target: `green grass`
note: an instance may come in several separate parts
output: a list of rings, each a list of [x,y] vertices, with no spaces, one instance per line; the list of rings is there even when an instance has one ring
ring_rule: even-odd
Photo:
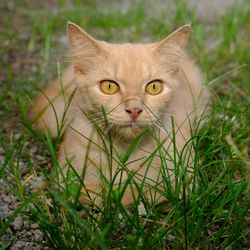
[[[0,117],[2,125],[0,129],[0,146],[4,149],[5,159],[0,168],[0,176],[20,199],[20,204],[12,216],[6,221],[0,218],[0,236],[5,233],[10,223],[19,214],[39,224],[45,235],[48,245],[55,249],[109,249],[113,248],[130,249],[247,249],[249,231],[247,213],[249,206],[247,198],[248,192],[248,178],[250,134],[250,76],[249,71],[250,55],[249,51],[250,29],[250,4],[246,1],[244,8],[234,7],[216,23],[200,22],[183,1],[176,1],[177,12],[172,13],[164,6],[158,15],[148,15],[140,1],[130,8],[128,14],[110,9],[104,10],[94,1],[74,1],[74,5],[70,5],[68,1],[59,1],[51,15],[49,4],[35,4],[14,6],[9,2],[8,6],[9,12],[3,16],[4,29],[0,41],[4,46],[0,48],[0,54],[4,61],[1,76],[5,76],[0,84]],[[78,189],[82,184],[81,179],[71,173],[77,180],[77,185],[63,187],[57,180],[59,170],[56,153],[61,138],[55,140],[32,129],[26,118],[29,108],[27,100],[37,93],[36,88],[42,86],[50,79],[56,76],[57,60],[64,64],[64,59],[58,59],[65,46],[59,42],[64,39],[67,20],[74,21],[98,38],[116,42],[124,41],[159,40],[176,27],[192,21],[193,30],[188,49],[204,72],[204,81],[211,89],[214,99],[211,112],[206,119],[205,125],[191,141],[195,149],[194,178],[200,184],[191,189],[186,184],[186,179],[181,174],[185,169],[185,165],[180,161],[175,163],[176,179],[180,186],[175,190],[170,187],[168,175],[164,178],[165,188],[163,194],[167,199],[167,203],[162,206],[144,203],[148,214],[141,216],[137,210],[139,200],[129,209],[121,205],[122,191],[114,190],[111,181],[103,195],[102,208],[95,208],[78,202]],[[26,192],[25,185],[29,178],[42,171],[47,184],[32,194]],[[125,170],[128,156],[118,155],[117,160]],[[29,174],[22,176],[20,168],[22,161],[28,164]],[[42,156],[41,161],[31,149],[33,144]],[[107,154],[115,151],[110,140],[107,146]],[[186,188],[180,196],[178,190],[183,184]],[[17,69],[13,68],[13,62],[19,62]],[[129,183],[136,179],[132,174]],[[159,151],[164,150],[159,145]],[[143,193],[140,198],[143,202]]]

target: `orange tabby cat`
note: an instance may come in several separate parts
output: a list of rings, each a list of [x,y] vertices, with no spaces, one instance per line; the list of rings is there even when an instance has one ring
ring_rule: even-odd
[[[191,137],[191,124],[202,115],[208,100],[208,93],[201,83],[201,75],[199,70],[185,53],[184,48],[191,29],[190,25],[185,25],[177,30],[160,42],[148,44],[113,44],[97,40],[92,37],[74,23],[68,23],[68,36],[71,43],[74,62],[62,75],[62,82],[56,80],[43,90],[44,93],[36,98],[32,112],[32,118],[37,128],[43,130],[49,130],[52,136],[57,136],[58,128],[63,119],[66,104],[75,89],[75,92],[69,108],[66,114],[66,132],[59,150],[58,158],[65,174],[68,170],[67,164],[69,160],[77,173],[82,176],[84,185],[82,197],[87,201],[91,199],[96,205],[101,203],[101,191],[107,187],[112,179],[114,188],[123,188],[122,184],[133,175],[133,179],[139,184],[143,178],[143,193],[146,199],[152,200],[153,196],[159,202],[165,199],[157,190],[163,190],[162,177],[162,160],[164,159],[166,168],[170,171],[171,179],[174,180],[173,170],[174,164],[171,158],[176,150],[180,152]],[[152,131],[145,134],[136,148],[125,162],[121,163],[119,155],[125,154],[131,144],[145,127]],[[125,190],[122,200],[123,204],[133,203],[137,193],[138,186],[132,180]],[[111,161],[104,149],[108,139],[103,138],[96,128],[95,122],[107,134],[112,137],[114,152]],[[152,134],[154,132],[162,143],[162,147]],[[165,149],[165,156],[159,155],[160,148]],[[173,143],[173,133],[175,138],[175,143]],[[55,110],[58,121],[56,123]],[[104,110],[107,115],[104,119]],[[151,162],[147,161],[148,157]]]

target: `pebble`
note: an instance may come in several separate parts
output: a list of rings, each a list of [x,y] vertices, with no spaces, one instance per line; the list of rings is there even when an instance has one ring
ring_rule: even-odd
[[[3,219],[7,219],[9,217],[10,213],[8,205],[0,205],[0,214]]]
[[[23,241],[17,241],[15,245],[16,247],[20,249],[21,248],[25,246],[25,242]]]
[[[28,173],[28,169],[25,163],[24,165],[24,162],[20,161],[19,161],[18,164],[20,173],[23,175],[26,175]]]
[[[45,184],[45,180],[44,177],[40,176],[34,176],[30,179],[29,184],[30,190],[33,192],[37,191],[42,188]]]
[[[38,223],[34,223],[30,225],[30,228],[34,229],[38,229],[39,228],[39,224]]]
[[[23,218],[21,216],[17,216],[12,223],[13,229],[16,230],[20,230],[22,228],[23,224]]]
[[[24,224],[24,228],[28,229],[29,227],[30,229],[30,225],[28,221],[26,220],[25,219],[23,226]]]
[[[15,245],[13,246],[11,246],[10,250],[20,250],[20,248]]]
[[[4,155],[5,152],[3,148],[1,146],[0,148],[0,155]]]
[[[35,229],[33,233],[34,235],[34,240],[37,241],[41,241],[43,237],[43,235],[41,231],[37,229],[36,230]]]
[[[32,236],[32,232],[30,231],[28,231],[27,234],[28,237]]]
[[[42,161],[46,160],[46,157],[40,155],[36,155],[36,159],[41,162]]]
[[[8,195],[7,195],[2,198],[3,202],[4,202],[8,204],[10,204],[12,201],[12,196]]]

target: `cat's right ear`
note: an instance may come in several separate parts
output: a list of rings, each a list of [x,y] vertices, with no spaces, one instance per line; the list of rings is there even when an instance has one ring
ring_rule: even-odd
[[[87,70],[90,59],[95,57],[102,49],[100,43],[91,36],[80,27],[72,22],[68,22],[67,27],[67,32],[70,43],[71,43],[75,67],[75,69],[81,73],[83,73]]]

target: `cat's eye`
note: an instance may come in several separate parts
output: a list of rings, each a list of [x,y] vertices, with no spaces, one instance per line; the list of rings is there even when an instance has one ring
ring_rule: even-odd
[[[146,92],[151,95],[156,95],[160,94],[163,88],[163,85],[161,81],[160,80],[156,80],[154,81],[153,81],[147,84],[146,88],[145,89]]]
[[[110,95],[117,93],[119,90],[120,89],[118,84],[112,81],[106,80],[102,81],[100,84],[100,88],[103,93]]]

